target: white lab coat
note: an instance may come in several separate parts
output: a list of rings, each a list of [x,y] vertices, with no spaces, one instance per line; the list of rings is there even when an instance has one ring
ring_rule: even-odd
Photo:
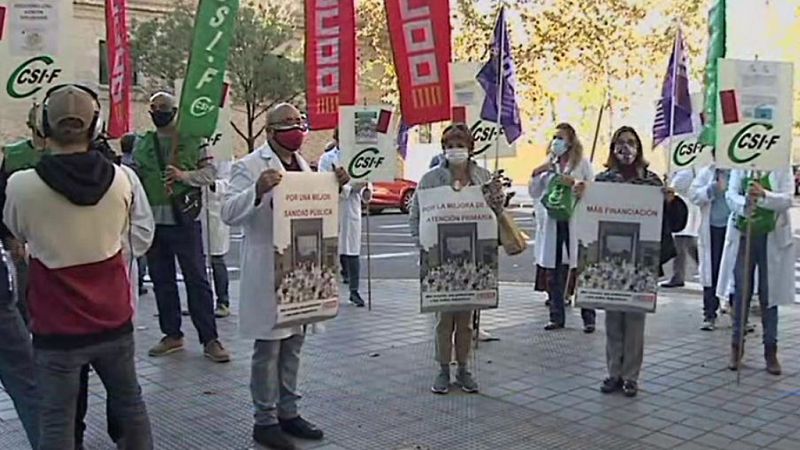
[[[687,223],[684,229],[678,232],[674,233],[674,236],[698,237],[698,235],[702,220],[700,208],[692,202],[688,201],[691,197],[690,190],[692,182],[695,177],[695,171],[693,168],[675,172],[672,177],[670,185],[676,192],[676,194],[682,198],[686,204],[688,210]]]
[[[789,169],[770,172],[770,182],[772,189],[758,202],[758,206],[775,211],[777,215],[776,228],[767,236],[767,259],[769,291],[768,306],[773,306],[793,304],[795,296],[794,266],[795,254],[790,216],[788,212],[792,205],[794,189],[794,179]],[[721,263],[717,291],[719,298],[726,298],[732,291],[734,269],[738,253],[741,233],[735,226],[736,217],[743,214],[745,203],[745,196],[739,193],[745,172],[740,170],[733,170],[730,176],[726,198],[732,213],[728,223],[726,240]]]
[[[135,172],[129,167],[123,165],[119,167],[127,175],[131,184],[133,199],[130,214],[130,224],[123,237],[123,255],[127,263],[128,273],[131,289],[131,298],[135,317],[138,306],[138,263],[137,258],[146,254],[150,247],[154,238],[155,230],[155,224],[151,208],[142,184]]]
[[[710,211],[713,198],[709,197],[708,192],[709,185],[716,185],[716,167],[713,165],[699,170],[689,190],[689,197],[692,203],[698,207],[700,212],[700,226],[698,232],[698,255],[700,263],[699,270],[701,284],[705,287],[712,287],[712,281],[711,246],[710,229]]]
[[[557,229],[557,221],[551,218],[541,203],[542,196],[546,194],[548,185],[554,173],[549,171],[531,178],[529,185],[529,193],[535,204],[536,222],[535,246],[534,251],[536,264],[544,268],[550,269],[555,268]],[[574,169],[565,173],[579,181],[590,181],[594,178],[591,163],[584,157]],[[569,249],[562,249],[562,255],[569,254],[569,265],[571,269],[577,267],[577,240],[572,221],[570,222]]]
[[[215,180],[215,191],[213,192],[207,187],[203,187],[204,203],[205,209],[201,214],[201,219],[203,230],[203,245],[207,255],[214,256],[224,256],[229,252],[230,246],[230,228],[223,221],[221,215],[221,211],[228,185],[228,180]]]
[[[237,161],[232,168],[228,189],[222,209],[222,219],[230,226],[241,226],[244,234],[241,257],[240,303],[240,332],[244,338],[259,340],[281,340],[301,332],[300,327],[284,328],[274,328],[277,316],[277,308],[275,296],[273,226],[272,192],[265,194],[256,206],[256,182],[261,174],[268,169],[284,170],[283,164],[266,142],[262,147]],[[303,171],[311,171],[305,160],[297,153],[297,160]]]
[[[339,235],[338,246],[340,255],[353,256],[360,256],[361,252],[362,224],[362,204],[364,197],[370,195],[371,188],[369,184],[360,189],[354,189],[352,182],[342,187],[339,200]],[[341,150],[337,147],[323,154],[318,161],[318,170],[322,172],[333,172],[334,168],[340,166]]]

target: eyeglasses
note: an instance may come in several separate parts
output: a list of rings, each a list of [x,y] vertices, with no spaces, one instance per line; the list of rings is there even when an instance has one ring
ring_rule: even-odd
[[[269,128],[280,131],[284,130],[295,129],[300,129],[304,131],[308,131],[308,124],[302,119],[288,119],[283,121],[277,122],[271,122],[267,124],[267,128]]]

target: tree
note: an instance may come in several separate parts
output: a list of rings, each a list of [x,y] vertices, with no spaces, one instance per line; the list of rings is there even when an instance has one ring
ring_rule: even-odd
[[[296,39],[298,31],[291,11],[272,3],[265,5],[251,2],[240,7],[229,57],[228,69],[233,83],[232,89],[234,102],[244,106],[246,125],[243,130],[236,123],[231,122],[235,131],[247,144],[249,151],[253,152],[257,140],[265,131],[264,114],[275,104],[296,99],[304,90],[305,77],[303,64],[297,54]],[[175,80],[184,76],[188,59],[194,18],[194,7],[180,2],[170,14],[133,25],[133,52],[137,65],[153,87],[174,86]]]

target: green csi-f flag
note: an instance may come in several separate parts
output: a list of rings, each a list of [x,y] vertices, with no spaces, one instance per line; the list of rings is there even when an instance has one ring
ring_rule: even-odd
[[[716,0],[709,12],[709,39],[705,69],[704,126],[699,141],[705,145],[715,147],[716,139],[716,125],[718,85],[718,60],[726,56],[726,0]]]
[[[226,71],[230,46],[234,33],[234,27],[240,0],[200,0],[195,18],[192,43],[186,75],[184,81],[180,102],[178,131],[180,136],[209,137],[215,132],[219,112],[224,96],[224,76]]]

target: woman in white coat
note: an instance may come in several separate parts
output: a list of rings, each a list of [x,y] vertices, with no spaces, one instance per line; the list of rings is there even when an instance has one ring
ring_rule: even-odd
[[[577,267],[577,241],[571,221],[560,221],[550,216],[543,206],[537,208],[537,228],[535,240],[535,255],[537,267],[537,284],[548,292],[549,322],[545,327],[546,331],[565,328],[565,298],[569,290],[570,273]],[[551,143],[548,161],[533,170],[529,186],[530,195],[538,205],[542,203],[542,199],[548,192],[548,186],[555,177],[560,177],[563,183],[573,187],[577,196],[581,194],[586,182],[592,180],[593,174],[590,162],[583,156],[583,148],[573,127],[565,122],[556,126],[557,131]],[[582,308],[581,313],[586,333],[594,333],[596,317],[595,310]]]
[[[712,165],[699,170],[690,188],[690,198],[693,203],[700,208],[701,223],[698,231],[699,257],[700,264],[699,268],[700,280],[703,287],[703,302],[704,320],[701,330],[708,331],[714,331],[717,317],[717,311],[720,307],[720,298],[717,294],[720,268],[730,214],[730,209],[725,198],[730,171],[723,169],[718,169]]]
[[[780,169],[748,183],[752,177],[750,172],[735,170],[731,172],[726,197],[732,213],[729,220],[719,279],[720,288],[726,286],[732,273],[734,278],[734,295],[731,355],[729,366],[730,370],[738,370],[743,349],[739,347],[742,319],[740,314],[744,313],[745,323],[747,317],[754,284],[758,285],[763,331],[764,354],[767,372],[774,375],[781,374],[781,367],[777,358],[778,305],[792,304],[794,300],[794,268],[795,254],[789,210],[793,202],[794,182],[790,169]],[[755,206],[756,214],[774,212],[774,225],[753,232],[751,236],[750,261],[749,267],[745,267],[746,235],[736,226],[739,219]],[[758,272],[758,283],[754,282],[756,268]],[[747,293],[743,288],[746,283],[749,288]]]
[[[241,226],[244,234],[242,246],[240,297],[240,331],[243,336],[255,341],[251,369],[251,393],[255,409],[254,439],[258,444],[272,448],[296,448],[285,434],[301,438],[319,440],[323,438],[323,432],[299,416],[297,409],[297,377],[304,334],[302,327],[276,328],[277,308],[275,293],[272,191],[280,182],[285,171],[310,171],[310,167],[297,152],[301,147],[307,128],[299,110],[288,104],[279,104],[267,114],[267,143],[234,164],[229,185],[222,211],[222,219],[231,226]],[[341,185],[348,181],[346,172],[340,170],[336,172]]]
[[[689,201],[691,185],[695,176],[695,168],[676,171],[673,175],[670,182],[670,187],[683,199],[687,206],[689,214],[686,227],[673,235],[677,254],[672,263],[673,271],[671,279],[660,286],[664,288],[679,288],[685,286],[687,256],[694,260],[696,264],[700,265],[698,254],[698,234],[701,222],[700,211],[698,207]]]

